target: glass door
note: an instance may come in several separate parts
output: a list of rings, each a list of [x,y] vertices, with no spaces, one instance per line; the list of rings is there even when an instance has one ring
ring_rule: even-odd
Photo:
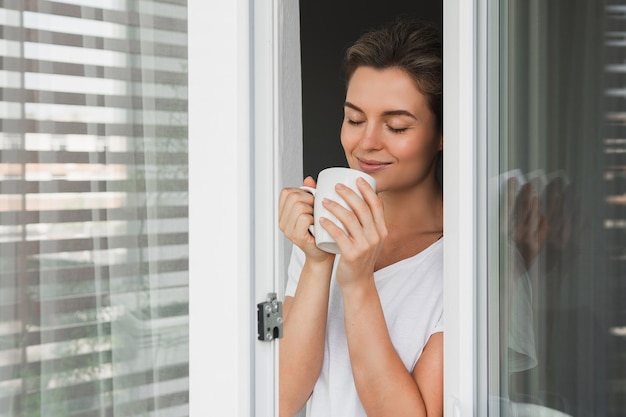
[[[626,416],[626,138],[626,5],[617,1],[579,0],[502,0],[489,5],[500,12],[490,17],[497,24],[498,59],[491,67],[499,94],[491,125],[498,127],[489,132],[487,154],[494,167],[490,175],[487,199],[492,216],[487,223],[489,269],[487,273],[488,319],[481,324],[487,333],[487,357],[490,416]]]
[[[64,0],[3,1],[0,8],[0,229],[0,416],[184,416],[189,414],[189,314],[187,82],[187,5],[185,0],[122,1]]]

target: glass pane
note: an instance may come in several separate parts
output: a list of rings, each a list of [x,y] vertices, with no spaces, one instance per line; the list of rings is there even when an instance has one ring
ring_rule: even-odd
[[[0,417],[73,416],[189,416],[188,243],[187,47],[187,0],[21,0],[0,2],[0,125],[0,357]]]
[[[496,297],[490,297],[489,316],[499,324],[490,328],[490,346],[500,346],[491,350],[489,359],[491,396],[489,414],[495,416],[626,416],[626,180],[626,6],[617,0],[500,0],[500,58],[499,69],[500,95],[499,135],[492,135],[490,149],[499,149],[490,157],[499,159],[497,198],[500,218],[489,226],[499,242],[489,256],[499,260],[496,273],[490,274],[489,289]]]

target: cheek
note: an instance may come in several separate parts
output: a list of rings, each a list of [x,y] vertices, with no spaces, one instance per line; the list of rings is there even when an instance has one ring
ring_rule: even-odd
[[[407,154],[411,153],[416,157],[429,158],[435,156],[443,147],[443,141],[440,135],[434,135],[430,132],[424,132],[413,138],[414,140],[407,142],[405,151]]]
[[[403,143],[397,143],[394,150],[397,156],[402,155],[402,159],[410,163],[416,169],[420,169],[419,167],[429,163],[438,152],[438,143],[425,143],[422,141],[407,141]]]
[[[354,148],[354,144],[355,142],[354,137],[355,136],[350,133],[350,129],[346,128],[345,124],[343,124],[341,129],[340,136],[341,144],[345,152],[347,153]]]
[[[411,141],[396,141],[393,151],[396,155],[405,157],[404,159],[414,160],[419,159],[424,154],[424,150],[423,146],[420,146],[419,142],[410,140]]]

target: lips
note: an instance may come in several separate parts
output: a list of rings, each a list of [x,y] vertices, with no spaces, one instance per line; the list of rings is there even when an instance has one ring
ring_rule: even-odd
[[[370,173],[376,172],[381,170],[385,168],[390,165],[390,163],[376,160],[365,159],[357,158],[360,167],[363,172]]]

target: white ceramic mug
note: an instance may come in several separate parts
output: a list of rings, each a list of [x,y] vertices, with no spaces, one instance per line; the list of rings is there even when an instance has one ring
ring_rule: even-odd
[[[346,230],[342,223],[322,205],[322,201],[327,198],[340,204],[347,209],[351,210],[348,204],[339,196],[335,190],[336,184],[341,183],[355,191],[361,198],[362,196],[356,185],[357,178],[362,178],[366,180],[375,191],[376,189],[376,183],[374,178],[364,172],[344,167],[333,167],[322,170],[319,174],[317,181],[317,188],[302,186],[300,188],[309,192],[314,195],[314,224],[310,227],[310,231],[315,237],[317,247],[327,252],[337,254],[341,251],[333,238],[324,228],[319,225],[319,218],[324,217],[332,221],[346,232]]]

